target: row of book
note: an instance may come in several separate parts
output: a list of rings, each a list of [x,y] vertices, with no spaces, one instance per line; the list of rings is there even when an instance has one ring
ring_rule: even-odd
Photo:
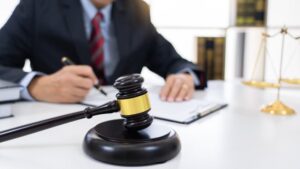
[[[225,38],[223,37],[198,37],[197,40],[197,64],[202,68],[205,70],[207,77],[208,80],[223,80],[224,78],[225,64]]]
[[[237,0],[237,8],[236,25],[239,26],[265,26],[266,20],[266,14],[267,4],[266,0]]]
[[[20,99],[20,93],[21,89],[22,89],[20,85],[2,80],[0,80],[0,119],[4,118],[11,117],[13,116],[12,111],[12,106],[13,102]]]

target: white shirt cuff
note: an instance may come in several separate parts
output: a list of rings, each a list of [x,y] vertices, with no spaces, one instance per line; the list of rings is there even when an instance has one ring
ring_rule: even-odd
[[[35,76],[42,75],[46,75],[40,72],[31,72],[27,74],[20,82],[20,85],[24,88],[21,91],[21,98],[26,100],[35,101],[35,100],[30,94],[28,90],[28,87],[30,83]]]
[[[193,78],[193,79],[195,86],[199,86],[200,85],[200,81],[196,75],[192,70],[193,69],[187,68],[184,69],[178,72],[181,73],[186,72],[190,74]]]

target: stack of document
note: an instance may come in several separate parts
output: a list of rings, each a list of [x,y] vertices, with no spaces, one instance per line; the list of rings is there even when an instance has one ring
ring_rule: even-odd
[[[159,97],[158,93],[153,91],[149,91],[149,97],[151,106],[151,110],[149,113],[156,118],[159,119],[175,122],[184,124],[188,124],[198,119],[218,110],[227,106],[227,104],[212,101],[208,101],[199,99],[192,99],[188,101],[176,102],[168,102],[162,101]],[[99,93],[100,92],[93,89],[82,103],[86,105],[93,106],[99,106],[109,101],[116,100],[115,95],[118,91],[108,92],[108,96],[104,96]]]
[[[12,102],[16,101],[16,100],[20,99],[20,95],[21,87],[20,85],[2,80],[0,80],[0,118],[11,117],[12,115],[12,105],[11,107]]]
[[[1,104],[0,107],[0,119],[4,118],[11,117],[13,116],[12,111],[12,105],[10,104]]]

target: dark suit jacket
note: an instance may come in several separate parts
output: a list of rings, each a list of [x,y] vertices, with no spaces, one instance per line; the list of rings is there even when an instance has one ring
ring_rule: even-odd
[[[11,17],[0,32],[0,78],[15,82],[19,82],[28,73],[21,71],[26,59],[30,59],[32,70],[49,74],[53,73],[62,68],[61,60],[62,56],[68,56],[75,62],[79,64],[90,64],[91,58],[89,51],[87,38],[85,32],[83,17],[83,11],[80,0],[22,0],[13,13]],[[112,76],[106,78],[109,84],[113,83],[115,79],[122,75],[140,72],[143,66],[147,66],[151,70],[165,78],[168,74],[175,73],[185,68],[191,68],[200,77],[201,85],[197,88],[204,88],[206,85],[206,80],[204,74],[193,64],[181,58],[170,43],[160,35],[150,21],[149,8],[143,0],[114,0],[112,10],[112,21],[115,27],[115,32],[120,57],[118,65]]]

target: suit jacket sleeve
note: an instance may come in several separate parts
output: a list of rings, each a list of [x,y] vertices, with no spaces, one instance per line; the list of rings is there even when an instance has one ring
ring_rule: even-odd
[[[150,20],[150,15],[149,8],[146,4],[144,8],[145,13],[146,13],[144,17],[148,18],[149,27],[151,34],[151,41],[150,45],[151,45],[146,66],[151,70],[155,72],[165,78],[167,75],[177,73],[187,68],[192,70],[198,78],[200,82],[200,86],[196,86],[196,89],[202,89],[206,87],[207,87],[207,82],[205,74],[199,67],[192,63],[182,58],[176,51],[172,44],[168,41],[160,34],[156,31],[156,29],[152,24]]]
[[[0,78],[10,81],[18,83],[23,77],[27,75],[27,72],[22,71],[26,58],[30,56],[32,53],[33,37],[32,32],[34,32],[33,27],[34,23],[33,22],[33,0],[22,0],[15,10],[12,15],[8,21],[0,31]]]

